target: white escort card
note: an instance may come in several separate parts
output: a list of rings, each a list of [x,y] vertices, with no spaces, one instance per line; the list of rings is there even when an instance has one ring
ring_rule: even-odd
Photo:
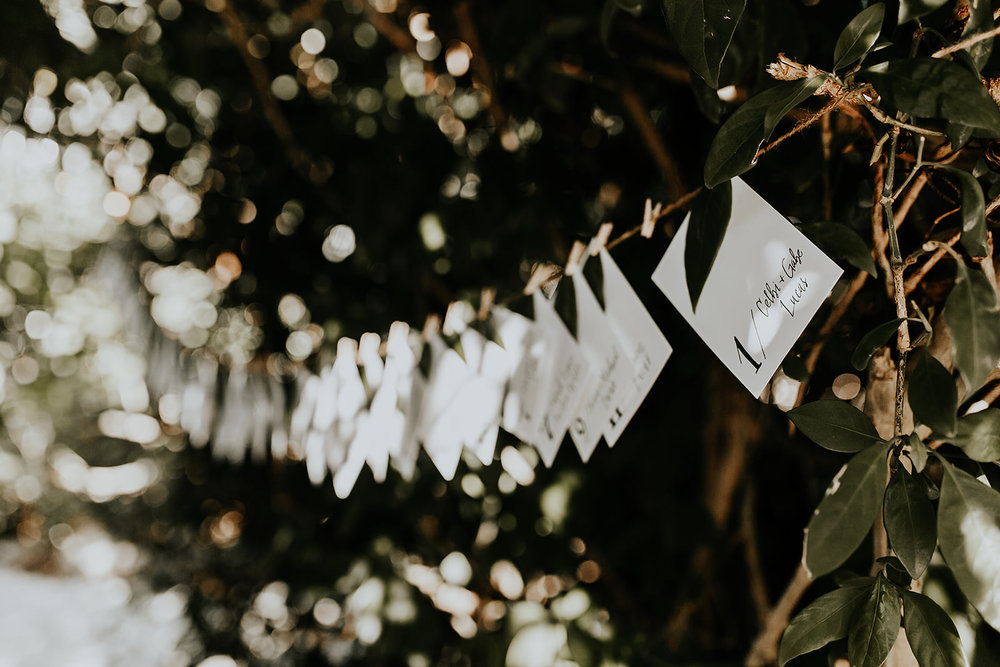
[[[652,276],[654,282],[718,357],[755,397],[759,397],[793,345],[841,275],[842,270],[789,222],[737,177],[733,182],[732,217],[698,302],[697,309],[692,308],[685,276],[684,249],[690,216],[684,221]]]
[[[571,280],[576,301],[577,323],[577,338],[581,349],[593,373],[593,377],[579,404],[569,430],[572,439],[584,462],[588,461],[615,410],[632,389],[633,368],[612,329],[605,313],[582,273],[582,267],[562,280]]]
[[[604,429],[604,435],[609,447],[614,445],[651,389],[670,355],[672,348],[620,269],[603,246],[598,257],[602,266],[605,310],[612,330],[618,342],[632,365],[631,389],[616,405]]]
[[[538,404],[545,380],[544,374],[546,367],[547,339],[542,330],[531,320],[498,305],[492,310],[498,325],[499,335],[505,349],[510,356],[511,374],[507,384],[502,411],[502,427],[525,443],[535,444],[540,427],[542,412]]]
[[[593,381],[591,369],[579,346],[554,309],[554,305],[537,290],[532,296],[536,323],[546,336],[548,351],[547,358],[548,370],[545,374],[548,380],[544,393],[540,393],[539,405],[542,411],[541,426],[534,443],[546,468],[551,466],[584,393]],[[581,449],[580,456],[586,456]]]

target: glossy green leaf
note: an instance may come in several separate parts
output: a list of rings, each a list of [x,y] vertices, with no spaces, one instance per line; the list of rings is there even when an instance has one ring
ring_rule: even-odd
[[[957,433],[947,440],[962,449],[969,458],[981,462],[987,462],[1000,461],[1000,409],[988,408],[981,411],[963,416],[958,420]]]
[[[806,528],[804,564],[814,578],[827,574],[843,564],[868,533],[881,504],[886,476],[886,448],[881,444],[875,444],[856,454],[835,476]]]
[[[850,621],[863,602],[868,598],[875,583],[875,578],[870,578],[868,585],[839,588],[818,598],[795,616],[784,631],[779,648],[778,664],[782,667],[793,658],[818,649],[833,641],[846,637],[850,628]]]
[[[574,338],[576,338],[578,326],[577,307],[575,288],[572,280],[568,278],[560,280],[554,297],[553,305],[556,312]]]
[[[800,356],[793,354],[789,354],[784,360],[781,367],[783,372],[789,377],[800,382],[807,382],[811,375],[805,363]]]
[[[833,451],[851,453],[860,451],[881,440],[870,418],[862,412],[848,403],[840,400],[821,400],[802,405],[789,411],[787,415],[800,431],[822,447]]]
[[[885,11],[885,4],[879,3],[868,7],[855,16],[840,34],[836,43],[834,53],[834,71],[854,64],[864,56],[875,43],[880,33]]]
[[[925,350],[919,357],[913,367],[908,386],[908,400],[916,419],[941,434],[952,435],[956,432],[958,398],[956,384],[950,372],[935,358]]]
[[[854,618],[848,636],[848,656],[852,667],[880,667],[887,657],[898,634],[901,620],[900,607],[897,589],[882,576],[877,576],[875,585],[866,600],[865,599]]]
[[[937,537],[934,508],[927,495],[926,488],[922,482],[914,477],[901,466],[893,475],[885,491],[883,510],[884,523],[892,548],[910,576],[914,578],[920,577],[928,565],[936,547]]]
[[[955,467],[939,456],[944,469],[938,510],[938,531],[940,550],[961,590],[985,620],[995,629],[1000,629],[1000,548],[1000,494],[967,473]]]
[[[994,27],[992,3],[988,0],[972,0],[968,3],[969,11],[969,16],[960,38],[965,39],[977,34],[988,32]],[[993,46],[994,37],[970,44],[965,50],[971,58],[977,71],[981,70],[989,59]]]
[[[928,455],[926,446],[922,443],[921,439],[914,433],[909,433],[906,437],[909,448],[907,453],[913,465],[915,472],[919,472],[923,471],[926,465]]]
[[[732,185],[728,181],[712,189],[705,189],[694,201],[690,215],[684,251],[685,272],[692,310],[696,310],[699,298],[720,247],[730,220],[732,207]]]
[[[956,281],[946,301],[944,316],[952,337],[953,359],[957,367],[967,380],[969,393],[982,386],[1000,358],[1000,315],[995,292],[986,277],[979,271],[971,271],[959,260],[956,264]]]
[[[854,267],[867,272],[873,277],[877,277],[875,262],[872,256],[871,251],[857,232],[843,224],[832,222],[818,222],[801,225],[799,228],[809,239],[828,255],[835,259],[844,260]]]
[[[985,134],[996,137],[1000,135],[1000,110],[978,77],[957,63],[941,58],[914,58],[892,61],[881,71],[865,70],[864,75],[872,84],[888,105],[916,117],[941,119],[960,123],[979,129]]]
[[[718,88],[721,64],[745,8],[746,0],[663,0],[667,22],[682,54],[694,72],[713,88]]]
[[[711,188],[749,170],[753,165],[759,148],[768,139],[780,120],[793,108],[812,95],[824,81],[824,77],[813,77],[794,82],[783,82],[750,98],[732,114],[722,126],[710,146],[706,160],[704,179],[706,186]]]
[[[877,326],[863,336],[852,355],[851,360],[852,366],[859,371],[864,371],[867,367],[871,358],[878,349],[886,345],[888,341],[897,331],[900,324],[907,320],[904,318],[897,318]]]
[[[936,168],[943,171],[957,180],[960,188],[960,207],[962,222],[962,228],[960,240],[963,246],[972,257],[985,257],[988,253],[984,195],[978,180],[968,171],[948,165],[934,164]]]
[[[903,626],[906,632],[906,637],[919,665],[923,667],[965,667],[966,662],[957,628],[946,612],[927,596],[909,591],[903,591]]]
[[[949,2],[949,0],[901,0],[899,7],[898,19],[898,23],[902,24],[906,22],[926,15],[941,7]]]
[[[602,309],[606,308],[604,282],[604,278],[602,262],[590,257],[589,261],[585,261],[581,269],[583,276],[591,289]]]

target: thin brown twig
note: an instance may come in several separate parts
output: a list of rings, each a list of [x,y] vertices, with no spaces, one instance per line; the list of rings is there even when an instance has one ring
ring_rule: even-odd
[[[931,269],[947,254],[947,250],[939,247],[927,260],[927,261],[904,282],[904,290],[908,296],[924,278]],[[950,247],[954,245],[960,238],[960,234],[955,234],[945,243]]]
[[[813,580],[804,564],[801,561],[779,600],[769,612],[764,628],[760,631],[752,644],[744,663],[746,667],[768,667],[777,663],[779,642],[797,604]]]
[[[478,77],[489,92],[489,101],[488,110],[502,139],[506,136],[513,136],[516,142],[516,135],[510,135],[507,120],[507,116],[501,104],[494,74],[485,55],[479,39],[478,31],[471,15],[469,4],[466,0],[462,0],[454,8],[453,13],[459,35],[472,51],[472,67]]]
[[[994,37],[1000,33],[1000,26],[997,26],[990,30],[982,33],[974,34],[967,38],[948,47],[943,48],[934,53],[931,57],[939,58],[969,47],[977,43]]]
[[[239,53],[249,74],[262,106],[265,117],[283,146],[289,160],[296,169],[303,169],[308,161],[305,152],[298,143],[290,124],[283,114],[279,105],[270,90],[270,78],[263,62],[253,57],[248,48],[249,37],[243,23],[234,9],[230,0],[223,0],[220,17],[226,28],[226,33],[230,41]]]
[[[758,622],[758,630],[762,630],[766,624],[770,608],[766,584],[762,569],[759,548],[757,543],[755,513],[755,485],[749,479],[745,485],[742,503],[741,529],[744,552],[744,557],[746,561],[750,592]]]
[[[658,166],[672,196],[678,199],[686,190],[680,172],[662,137],[653,123],[643,101],[630,84],[625,84],[621,89],[621,97],[626,110],[636,125],[643,139],[647,149],[651,154]]]

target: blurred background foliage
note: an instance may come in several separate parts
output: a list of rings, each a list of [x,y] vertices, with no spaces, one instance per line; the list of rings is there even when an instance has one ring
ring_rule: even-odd
[[[837,33],[863,3],[751,0],[724,64],[718,92],[689,72],[655,2],[320,0],[7,0],[0,4],[0,362],[4,371],[0,452],[0,523],[9,567],[118,582],[120,607],[181,628],[163,664],[526,665],[737,664],[801,556],[801,530],[841,458],[792,437],[777,410],[749,398],[647,281],[683,211],[667,217],[652,240],[630,239],[613,252],[678,352],[614,452],[602,447],[587,466],[565,445],[551,470],[508,434],[499,443],[518,450],[529,472],[465,461],[453,482],[443,483],[423,454],[412,481],[393,473],[380,485],[366,471],[348,501],[338,501],[328,483],[314,488],[296,456],[232,464],[190,445],[178,421],[180,394],[152,394],[145,381],[172,361],[184,369],[209,358],[284,379],[328,362],[339,337],[386,332],[395,319],[416,325],[457,299],[476,305],[482,286],[515,296],[538,261],[563,262],[570,246],[612,220],[621,232],[641,222],[646,198],[669,203],[700,184],[704,154],[718,125],[741,100],[768,84],[764,68],[780,52],[827,69]],[[764,159],[747,178],[781,212],[805,223],[834,218],[867,233],[871,202],[867,138],[844,126],[825,161],[817,130],[800,133]],[[888,299],[862,295],[821,356],[809,392],[819,398],[843,372],[860,332],[892,316]],[[782,374],[768,399],[780,404],[799,384]],[[125,274],[100,270],[108,249],[127,260]]]

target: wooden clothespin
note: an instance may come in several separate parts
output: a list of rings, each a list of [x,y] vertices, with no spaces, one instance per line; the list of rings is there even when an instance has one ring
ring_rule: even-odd
[[[448,306],[443,323],[441,327],[442,333],[447,336],[451,336],[459,333],[466,327],[465,314],[467,307],[465,303],[460,301],[453,301]]]
[[[434,314],[429,314],[426,319],[421,334],[423,341],[428,341],[441,330],[441,322],[439,317]]]
[[[597,256],[600,252],[607,244],[613,230],[614,224],[610,222],[602,224],[590,245],[589,252],[591,256]]]
[[[490,287],[486,287],[481,290],[481,294],[479,308],[477,314],[477,320],[484,321],[488,318],[490,312],[495,301],[496,294],[496,290]]]
[[[587,246],[582,241],[576,241],[572,247],[565,267],[564,274],[567,276],[572,276],[575,272],[584,256]]]
[[[552,279],[559,271],[558,267],[545,263],[538,263],[534,267],[530,278],[523,291],[524,295],[531,295]]]
[[[645,238],[651,238],[662,209],[662,204],[658,202],[654,207],[650,198],[646,198],[643,219],[640,235]]]

